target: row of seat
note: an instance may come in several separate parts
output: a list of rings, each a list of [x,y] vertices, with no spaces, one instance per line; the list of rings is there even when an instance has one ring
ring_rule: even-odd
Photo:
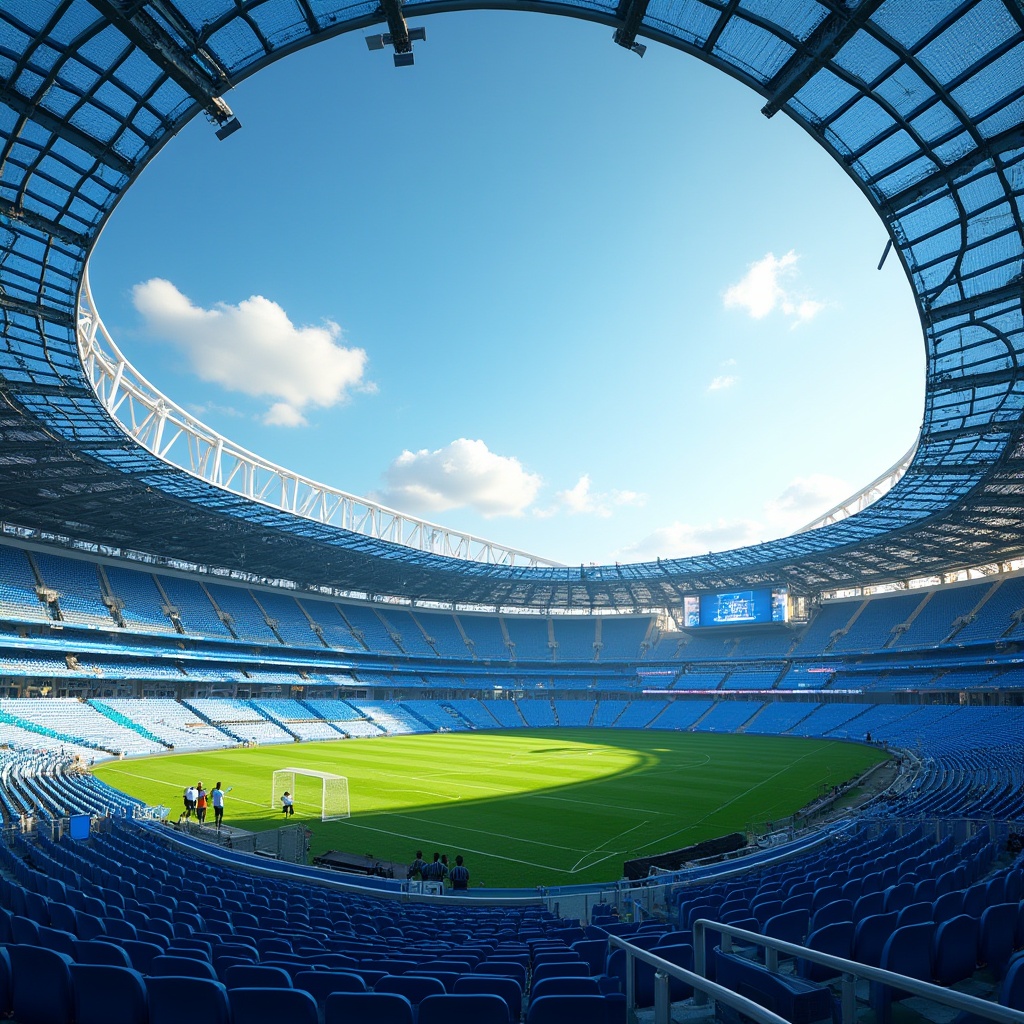
[[[512,1024],[520,1018],[499,995],[486,992],[429,992],[412,1001],[407,993],[388,990],[345,990],[329,977],[315,991],[293,986],[229,986],[194,972],[147,976],[126,966],[75,963],[65,954],[34,946],[10,945],[0,948],[0,1015],[12,1015],[21,1024],[281,1024],[282,1020],[294,1024]],[[532,999],[525,1024],[625,1024],[625,1001],[596,994],[550,994]]]

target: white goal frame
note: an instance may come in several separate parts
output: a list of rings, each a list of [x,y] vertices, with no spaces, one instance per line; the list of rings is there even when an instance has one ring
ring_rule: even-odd
[[[338,820],[350,817],[349,789],[347,777],[331,773],[293,767],[274,770],[272,777],[272,787],[271,804],[272,809],[280,809],[282,796],[287,790],[297,802],[299,778],[305,777],[320,780],[320,821]],[[305,802],[309,802],[308,795]]]

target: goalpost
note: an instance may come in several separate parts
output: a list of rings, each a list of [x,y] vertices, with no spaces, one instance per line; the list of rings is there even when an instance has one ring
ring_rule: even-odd
[[[272,809],[281,809],[281,797],[287,791],[294,800],[297,810],[301,804],[308,808],[319,809],[321,822],[350,817],[348,781],[346,777],[326,772],[291,767],[273,771],[271,805]],[[313,780],[311,784],[299,782],[304,778]]]

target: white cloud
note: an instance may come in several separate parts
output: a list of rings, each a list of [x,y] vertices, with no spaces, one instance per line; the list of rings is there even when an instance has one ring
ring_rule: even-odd
[[[657,529],[636,543],[628,546],[615,556],[618,561],[650,561],[656,558],[679,558],[756,543],[761,538],[759,534],[760,524],[749,520],[719,520],[715,523],[698,526],[677,521]]]
[[[319,326],[295,326],[280,305],[257,294],[235,305],[221,302],[209,310],[196,305],[170,282],[157,277],[133,287],[133,300],[151,334],[174,345],[186,358],[190,367],[202,380],[255,397],[275,399],[262,418],[266,424],[294,427],[306,424],[304,410],[311,406],[328,407],[344,401],[353,390],[375,391],[374,385],[363,381],[368,357],[364,350],[341,345],[342,330],[330,320]]]
[[[766,511],[771,518],[782,521],[801,520],[791,528],[799,528],[850,496],[852,489],[845,480],[825,474],[814,474],[809,476],[796,478],[787,486],[776,500],[766,505]]]
[[[737,378],[732,375],[720,375],[712,379],[706,388],[710,392],[728,389],[734,386],[737,382]]]
[[[299,410],[285,402],[275,402],[266,412],[261,419],[265,425],[272,426],[297,427],[308,425],[308,421]]]
[[[520,516],[533,503],[542,484],[541,476],[526,471],[518,459],[491,452],[483,441],[460,438],[437,450],[403,451],[384,472],[385,490],[376,496],[379,501],[398,509],[414,513],[429,514],[465,507],[472,508],[487,518],[503,515]]]
[[[791,319],[793,327],[808,322],[825,308],[825,304],[802,294],[793,287],[799,274],[797,266],[799,255],[791,249],[780,259],[770,252],[761,259],[751,264],[743,278],[728,287],[723,296],[723,303],[727,309],[741,307],[754,319],[762,319],[777,310]]]
[[[606,492],[593,492],[589,474],[583,474],[571,489],[558,492],[555,497],[555,503],[552,507],[536,512],[540,516],[546,518],[562,511],[570,515],[594,515],[601,518],[610,518],[616,507],[631,506],[642,506],[646,500],[646,495],[639,492],[624,490],[613,490]]]
[[[657,529],[636,543],[618,552],[615,557],[621,561],[650,560],[657,558],[679,558],[753,544],[789,534],[799,529],[850,495],[852,488],[843,480],[822,474],[794,479],[777,498],[764,503],[759,519],[719,520],[710,524],[697,525],[677,521]]]

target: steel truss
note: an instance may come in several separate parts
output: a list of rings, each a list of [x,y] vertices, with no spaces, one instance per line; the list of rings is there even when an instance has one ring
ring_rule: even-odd
[[[278,466],[237,445],[196,419],[158,390],[127,361],[108,332],[96,308],[86,270],[80,295],[77,329],[79,351],[86,374],[104,408],[131,438],[162,460],[205,482],[250,500],[317,522],[433,554],[494,565],[533,567],[560,564],[532,554],[413,517],[312,480]]]

